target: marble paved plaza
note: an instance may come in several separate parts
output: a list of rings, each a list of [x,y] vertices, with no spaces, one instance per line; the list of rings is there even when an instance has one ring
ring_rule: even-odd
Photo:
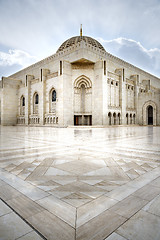
[[[16,239],[25,240],[29,239],[34,240],[42,239],[61,240],[160,240],[160,127],[147,127],[131,126],[99,128],[89,127],[52,128],[46,127],[15,127],[0,127],[0,239],[12,240]]]

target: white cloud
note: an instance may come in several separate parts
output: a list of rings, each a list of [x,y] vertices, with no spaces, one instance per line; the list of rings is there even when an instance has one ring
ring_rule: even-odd
[[[93,37],[100,36],[106,39],[111,39],[123,36],[127,38],[131,38],[142,42],[146,47],[151,48],[156,47],[160,48],[160,27],[160,13],[159,15],[160,4],[160,0],[145,0],[141,1],[137,0],[111,0],[101,0],[97,2],[96,0],[45,0],[29,0],[25,1],[17,0],[0,0],[0,7],[1,11],[0,18],[0,31],[1,35],[0,40],[0,45],[1,45],[11,48],[22,49],[25,51],[42,58],[54,53],[58,48],[60,44],[68,38],[79,34],[79,25],[83,23],[84,34]]]
[[[6,66],[4,67],[15,65],[19,65],[23,67],[26,67],[33,63],[37,61],[37,58],[24,51],[15,49],[13,50],[9,50],[8,53],[2,52],[0,52],[0,66]]]
[[[160,76],[160,49],[156,48],[152,49],[146,49],[141,43],[131,39],[123,38],[121,38],[123,37],[111,40],[105,40],[101,38],[97,39],[102,43],[106,50],[107,51],[116,56],[123,59],[128,62],[138,67],[155,75]]]

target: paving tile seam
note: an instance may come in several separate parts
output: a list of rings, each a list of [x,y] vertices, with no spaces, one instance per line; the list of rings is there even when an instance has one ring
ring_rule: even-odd
[[[14,187],[3,180],[1,178],[1,182],[2,180],[5,184],[6,185],[7,185],[14,189],[14,190],[27,197],[26,195],[22,193]],[[6,202],[7,201],[11,200],[12,198],[6,200],[6,201],[1,197],[0,198],[1,200],[7,204]]]
[[[126,151],[131,151],[136,152],[140,151],[144,153],[150,152],[148,153],[157,154],[155,153],[160,154],[160,151],[158,150],[153,151],[152,149],[146,149],[142,147],[140,148],[135,148],[130,146],[130,147],[126,149]],[[119,145],[121,146],[117,146],[114,148],[121,151],[125,151],[125,148],[124,145]]]
[[[141,159],[142,160],[149,161],[150,159],[150,157],[146,158],[147,157],[137,156],[133,155],[135,156],[132,155],[128,155],[124,154],[126,155],[116,152],[112,153],[117,156],[120,156],[125,159],[125,158],[134,159],[132,158],[137,159]],[[152,158],[152,160],[156,161],[160,161],[160,159],[158,158]]]
[[[53,154],[61,151],[59,150],[55,150],[53,151],[39,152],[38,153],[30,154],[29,153],[26,157],[26,154],[22,155],[20,155],[17,157],[15,159],[14,155],[13,158],[3,157],[1,157],[1,162],[12,161],[19,160],[17,159],[22,159],[23,157],[23,159],[35,157],[34,156],[36,157],[41,156],[46,156],[46,154],[50,154],[48,155]]]
[[[106,240],[104,239],[110,236],[110,235],[118,230],[118,228],[119,228],[124,225],[128,220],[129,222],[130,217],[129,219],[127,219],[116,228],[112,231],[112,233],[107,236],[103,239]],[[120,215],[116,213],[117,215],[122,216]],[[120,235],[119,232],[118,234]],[[124,237],[123,235],[122,237]],[[123,216],[123,218],[124,218],[124,217]],[[126,238],[126,240],[127,240],[127,239]]]
[[[106,212],[111,212],[112,213],[113,212],[117,215],[125,219],[125,222],[128,221],[128,218],[125,217],[119,214],[114,212],[114,211],[111,210],[112,207],[111,207],[107,209],[102,212],[99,213],[101,214],[99,214],[88,220],[88,221],[77,227],[77,229],[83,227],[90,222],[96,219],[97,217],[97,220],[100,216],[101,215],[105,213]]]
[[[147,213],[152,215],[155,216],[160,219],[160,216],[148,211],[143,210],[143,208],[140,210],[143,212],[147,212]]]
[[[46,145],[46,148],[48,148],[48,144],[47,147],[46,144],[42,144],[44,145],[38,145],[34,147],[27,146],[27,147],[14,148],[10,148],[4,149],[6,148],[2,149],[1,147],[0,152],[0,153],[3,152],[13,151],[14,149],[14,152],[19,151],[21,151],[27,149],[32,150],[33,148],[33,150],[37,148],[45,147]],[[57,141],[54,145],[54,143],[50,143],[49,147],[50,145],[51,147],[57,145]],[[23,140],[25,140],[24,138]]]
[[[2,156],[2,158],[6,157],[6,158],[11,155],[14,156],[14,155],[18,156],[22,156],[28,154],[37,153],[38,150],[39,152],[39,148],[42,152],[42,150],[46,150],[51,151],[49,150],[53,149],[53,145],[52,147],[45,147],[41,148],[43,147],[37,148],[33,149],[35,150],[25,149],[25,152],[24,150],[20,151],[17,153],[18,152],[14,152],[11,150],[6,154],[0,154],[0,159]]]
[[[31,230],[31,231],[19,237],[14,239],[15,240],[17,240],[29,234],[30,232],[31,234],[33,230]],[[36,231],[35,230],[35,232],[36,232]]]
[[[124,152],[128,154],[131,154],[133,157],[138,155],[143,154],[143,156],[146,156],[144,157],[148,156],[148,158],[158,159],[157,158],[159,159],[160,158],[160,154],[147,153],[143,153],[140,151],[135,151],[137,152],[133,151],[131,151],[125,150],[127,151],[117,150],[116,148],[115,153],[116,154],[118,152],[122,152],[119,154],[122,154]],[[127,155],[123,154],[125,155],[123,156],[129,156]]]
[[[145,153],[150,152],[152,152],[153,154],[156,153],[154,154],[158,153],[156,154],[160,155],[160,151],[158,150],[154,150],[154,152],[152,148],[152,150],[143,148],[134,148],[130,147],[130,150],[133,151],[140,151]],[[125,148],[123,146],[119,146],[117,149],[119,148],[120,149],[124,151],[125,151]],[[127,150],[128,152],[128,149]]]
[[[22,216],[13,208],[5,201],[0,197],[0,200],[6,205],[18,216],[28,225],[39,235],[41,236],[39,237],[41,237],[46,240],[48,240],[35,228],[24,218],[22,217],[24,216]]]
[[[160,218],[160,216],[155,213],[151,212],[148,210],[143,210],[143,207],[141,210],[145,212],[149,212],[148,213],[153,215],[159,218]]]
[[[63,218],[50,211],[45,207],[41,205],[36,201],[38,201],[43,199],[47,197],[44,197],[40,199],[35,201],[38,205],[44,209],[44,211],[46,211],[53,215],[54,216],[62,221],[70,227],[74,229],[76,228],[74,227]],[[37,214],[39,213],[35,214],[35,217]],[[59,200],[58,197],[57,200]],[[54,197],[56,198],[55,195]]]
[[[110,234],[109,232],[109,235],[105,236],[104,240],[110,235],[118,229],[120,227],[130,219],[124,218],[126,217],[119,215],[121,214],[116,213],[116,215],[121,216],[119,217],[123,218],[124,221],[115,228],[114,229]],[[83,224],[77,228],[78,231],[78,228],[82,228],[83,227],[90,222],[94,221],[97,217],[97,220],[100,216],[101,215],[102,215],[106,212],[112,213],[113,212],[109,209],[106,210],[102,212],[102,213],[97,216],[96,216],[90,220],[86,223]],[[87,240],[91,240],[94,238],[91,238]],[[93,237],[95,237],[94,235]],[[98,240],[100,240],[99,238]]]
[[[96,199],[92,199],[86,203],[82,204],[81,206],[77,207],[74,206],[70,203],[67,202],[70,206],[72,206],[72,207],[76,208],[76,212],[77,212],[78,208],[82,207],[82,206],[85,206],[87,203],[90,203]],[[61,201],[63,201],[64,203],[66,203],[66,201],[65,202],[63,198],[60,198]],[[60,199],[52,194],[50,194],[59,200]],[[105,195],[105,194],[103,194],[98,197],[101,197],[102,195]],[[80,192],[81,193],[81,192]],[[96,198],[97,199],[97,198]]]
[[[34,231],[37,233],[38,232],[34,230],[31,230],[31,231],[19,237],[14,239],[14,240],[18,240],[24,237],[30,233],[32,233]],[[47,239],[43,237],[43,239],[47,240]],[[42,236],[43,235],[39,236],[42,237]],[[29,225],[29,224],[28,223],[28,225]]]
[[[43,209],[45,210],[40,213],[46,212],[47,212],[53,216],[58,219],[62,222],[68,226],[69,226],[69,228],[73,229],[75,233],[75,228],[65,221],[59,217],[48,210],[47,209]],[[30,222],[29,221],[31,217],[28,217],[26,220],[27,223],[29,223],[29,225],[33,226],[31,227],[34,229],[43,236],[44,239],[49,240],[46,238],[45,237],[44,235],[46,234],[43,235],[43,231],[40,231],[36,230],[36,227],[34,227],[34,223],[32,224],[30,224]],[[38,213],[34,215],[34,217],[38,217],[37,216],[39,213]],[[67,238],[66,240],[68,240]]]
[[[115,234],[119,227],[120,227],[129,220],[127,219],[126,221],[121,224],[116,228],[108,235],[104,238],[103,239],[103,240],[107,240],[107,238],[115,232]],[[124,238],[125,237],[123,236],[118,233],[120,236]],[[126,239],[126,238],[124,239],[128,240],[130,239]]]
[[[127,221],[130,219],[140,211],[143,210],[143,209],[150,201],[145,200],[148,202],[146,204],[139,208],[138,209],[138,210],[134,212],[136,213],[134,213],[128,217],[124,217],[124,216],[118,213],[113,210],[110,211],[112,211],[119,215],[120,216],[121,216],[127,219]],[[124,198],[122,201],[125,200]],[[138,198],[138,197],[137,196],[137,198]],[[143,199],[142,198],[142,200],[143,200]]]
[[[48,212],[57,218],[58,218],[65,223],[70,227],[72,227],[74,230],[73,226],[72,226],[66,221],[55,214],[51,212],[46,208],[40,205],[37,201],[41,200],[47,197],[43,197],[41,199],[34,201],[28,197],[24,194],[20,192],[20,193],[26,197],[27,198],[34,202],[43,209],[41,212],[46,211]],[[19,216],[29,225],[39,233],[39,231],[34,228],[34,226],[30,224],[27,220],[27,218],[24,218],[21,214],[20,214],[12,207],[11,207],[9,203],[8,204],[9,198],[6,202],[4,199],[0,198],[3,202]],[[19,196],[15,197],[11,199],[19,198]],[[29,218],[34,215],[31,215],[28,217]],[[53,195],[49,195],[48,197],[51,196]],[[35,215],[36,216],[38,213],[35,214]],[[44,239],[47,239],[44,237],[43,235]],[[57,200],[59,200],[58,197]]]

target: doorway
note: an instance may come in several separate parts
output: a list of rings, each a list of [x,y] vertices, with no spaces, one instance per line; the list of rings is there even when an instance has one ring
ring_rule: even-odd
[[[80,115],[74,115],[74,125],[77,126],[82,125],[82,116]]]
[[[85,125],[89,126],[87,125],[92,125],[92,115],[74,115],[74,125],[76,126]]]
[[[91,127],[92,123],[92,115],[84,115],[84,121],[83,125],[90,125]]]
[[[150,105],[149,104],[147,111],[148,109],[148,125],[153,125],[153,107]]]

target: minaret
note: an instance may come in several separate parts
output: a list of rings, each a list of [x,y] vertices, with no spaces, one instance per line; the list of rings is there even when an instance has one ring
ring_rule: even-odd
[[[80,35],[82,38],[82,23],[80,26]]]

